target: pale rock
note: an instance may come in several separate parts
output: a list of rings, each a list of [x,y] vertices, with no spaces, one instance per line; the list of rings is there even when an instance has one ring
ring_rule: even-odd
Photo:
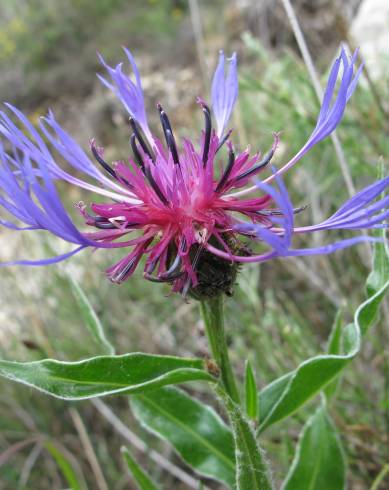
[[[353,21],[350,27],[350,32],[356,45],[361,47],[361,52],[368,68],[370,74],[373,79],[378,79],[385,75],[388,76],[389,72],[389,0],[363,0]]]

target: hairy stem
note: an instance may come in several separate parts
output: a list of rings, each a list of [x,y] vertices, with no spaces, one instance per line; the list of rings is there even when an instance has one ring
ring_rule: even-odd
[[[218,296],[201,301],[201,310],[212,355],[220,371],[221,378],[224,388],[234,402],[240,403],[239,395],[235,379],[230,362],[229,357],[224,327],[223,300],[222,295]]]

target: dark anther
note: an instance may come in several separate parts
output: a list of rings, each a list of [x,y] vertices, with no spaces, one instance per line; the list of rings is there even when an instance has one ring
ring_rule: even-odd
[[[212,126],[210,110],[208,106],[206,104],[202,103],[202,109],[204,114],[205,120],[205,128],[204,143],[204,147],[202,159],[204,166],[205,166],[208,160],[209,148],[210,147],[211,135]]]
[[[285,213],[281,210],[275,209],[266,209],[258,211],[254,213],[263,216],[284,216]],[[293,208],[293,214],[297,214],[305,210],[305,209],[309,206],[306,205],[295,208]]]
[[[219,142],[219,144],[216,150],[216,154],[218,152],[229,138],[232,132],[232,130],[229,130]]]
[[[99,164],[112,176],[116,179],[117,179],[117,177],[116,173],[112,167],[106,162],[103,159],[99,154],[97,149],[93,143],[91,146],[91,150],[94,157]]]
[[[116,283],[120,283],[124,281],[127,277],[133,271],[136,261],[137,257],[135,256],[116,274],[111,278],[112,282]]]
[[[215,192],[220,192],[223,188],[226,183],[235,163],[235,155],[234,151],[230,148],[229,155],[229,159],[227,165],[219,182],[216,188]]]
[[[93,226],[94,226],[100,229],[117,229],[118,227],[116,224],[104,217],[99,216],[95,216],[93,217],[92,217],[94,221]],[[133,228],[140,225],[138,224],[140,223],[132,222],[130,223],[126,222],[126,228]]]
[[[166,113],[163,109],[160,103],[158,103],[157,106],[158,110],[160,114],[160,118],[163,130],[169,129],[172,133],[172,128],[169,120]]]
[[[179,160],[178,153],[174,137],[172,132],[168,129],[166,129],[165,134],[167,145],[172,155],[174,163],[179,166]]]
[[[179,160],[177,148],[171,125],[166,113],[158,102],[157,107],[159,111],[161,123],[165,137],[166,143],[172,155],[174,163],[179,166]]]
[[[158,259],[154,260],[148,267],[144,274],[143,273],[144,278],[152,282],[162,283],[165,282],[171,282],[180,277],[184,273],[180,269],[182,262],[181,258],[178,254],[173,263],[168,270],[164,273],[158,276],[153,276],[152,273],[156,266]]]
[[[143,137],[140,129],[135,119],[131,117],[130,116],[129,121],[134,133],[142,149],[147,156],[154,162],[155,160],[148,146]]]
[[[252,175],[259,171],[262,168],[269,164],[274,154],[274,149],[272,148],[255,166],[250,169],[249,169],[238,176],[233,180],[238,181],[244,178]]]
[[[144,171],[144,163],[136,143],[136,137],[135,133],[133,133],[130,138],[130,142],[134,156],[136,162],[143,171]]]
[[[163,204],[168,205],[168,201],[154,179],[149,166],[145,166],[145,170],[144,170],[146,178],[147,178],[151,186],[162,202]]]
[[[160,276],[163,279],[171,280],[170,279],[179,277],[182,273],[180,271],[182,260],[179,254],[178,253],[175,259],[169,269]]]
[[[163,279],[162,279],[157,276],[153,276],[152,274],[157,265],[159,258],[158,256],[156,259],[155,259],[148,265],[143,274],[143,277],[148,280],[152,282],[156,282],[159,283],[164,282]]]
[[[148,280],[152,282],[159,283],[166,282],[166,281],[162,279],[157,276],[152,276],[149,272],[145,272],[144,271],[143,276],[146,280]]]
[[[186,252],[187,248],[187,244],[186,239],[184,236],[183,238],[180,245],[180,249],[182,252]]]
[[[101,229],[115,229],[118,227],[114,225],[114,224],[109,221],[107,221],[101,222],[96,220],[94,224],[95,227]]]

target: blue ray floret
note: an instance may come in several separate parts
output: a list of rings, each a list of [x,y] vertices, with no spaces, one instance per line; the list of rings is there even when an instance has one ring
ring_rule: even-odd
[[[280,190],[275,190],[267,184],[257,182],[258,188],[272,196],[274,201],[277,205],[277,213],[273,216],[268,216],[272,226],[266,226],[249,223],[243,223],[236,226],[236,230],[255,236],[262,241],[270,244],[273,250],[270,254],[264,255],[262,261],[277,257],[302,256],[328,254],[364,241],[374,242],[382,240],[370,236],[362,235],[342,240],[318,247],[296,249],[292,247],[292,239],[294,234],[310,233],[323,230],[357,230],[381,228],[388,228],[389,224],[384,222],[389,218],[389,195],[376,200],[389,186],[389,177],[384,178],[365,188],[343,204],[332,216],[321,223],[312,226],[300,227],[294,227],[294,210],[287,190],[280,177],[276,175],[276,181]]]
[[[106,69],[111,78],[112,83],[108,82],[105,78],[100,75],[98,77],[102,83],[114,93],[130,115],[136,120],[151,143],[152,139],[151,133],[148,126],[142,87],[139,71],[132,55],[128,49],[123,48],[130,64],[135,77],[135,84],[123,71],[123,63],[119,63],[115,68],[110,67],[99,53],[99,58],[101,62]]]
[[[1,194],[0,203],[3,208],[26,226],[18,226],[7,220],[0,220],[1,225],[16,230],[46,230],[68,242],[78,245],[78,248],[69,253],[50,259],[46,259],[35,261],[17,260],[7,264],[44,265],[60,261],[78,252],[87,246],[91,246],[95,244],[85,236],[76,228],[65,209],[49,175],[47,167],[43,161],[37,168],[32,167],[31,159],[27,153],[20,157],[16,149],[13,149],[13,157],[6,153],[1,144],[0,149],[0,156],[2,163],[0,183]]]
[[[212,109],[215,117],[217,128],[217,133],[220,139],[223,134],[230,117],[238,95],[237,57],[235,52],[228,60],[229,64],[227,75],[225,72],[225,58],[222,50],[219,55],[219,61],[212,82]]]

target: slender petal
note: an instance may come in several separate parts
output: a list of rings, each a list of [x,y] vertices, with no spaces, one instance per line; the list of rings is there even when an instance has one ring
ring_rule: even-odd
[[[233,53],[232,57],[227,60],[229,64],[227,76],[225,73],[225,58],[222,50],[219,55],[219,61],[213,78],[212,87],[212,107],[217,125],[217,134],[219,138],[221,138],[228,122],[238,95],[237,59],[236,53]]]
[[[386,177],[363,189],[341,206],[333,215],[323,222],[316,225],[298,228],[295,231],[299,233],[306,232],[312,232],[327,229],[369,229],[389,227],[389,224],[384,222],[389,216],[389,195],[374,202],[375,199],[389,187],[389,177]]]
[[[270,247],[277,257],[283,257],[309,255],[328,254],[364,241],[375,242],[376,238],[363,235],[321,246],[312,248],[295,249],[291,247],[293,233],[309,233],[326,229],[353,229],[357,230],[389,227],[389,224],[383,221],[389,217],[389,196],[384,197],[375,202],[373,201],[389,187],[389,177],[382,179],[363,189],[340,207],[338,211],[325,221],[316,225],[296,228],[294,227],[293,208],[287,190],[278,175],[276,178],[280,191],[278,192],[267,184],[257,182],[258,188],[269,194],[277,205],[282,214],[281,217],[270,215],[269,220],[274,224],[271,228],[258,224],[247,223],[236,225],[235,229],[239,232],[247,233],[256,237]],[[264,255],[252,256],[243,260],[234,258],[234,260],[247,262],[264,261]]]
[[[316,126],[306,142],[296,155],[277,171],[277,175],[283,174],[302,158],[310,149],[331,134],[341,122],[347,103],[355,89],[363,68],[363,62],[354,75],[354,70],[358,55],[358,49],[354,53],[350,60],[342,47],[340,55],[336,60],[331,68]],[[254,185],[250,187],[230,195],[236,197],[256,190],[258,186]],[[336,87],[339,77],[339,71],[342,66],[342,73],[337,94]],[[269,182],[274,179],[275,175],[271,175],[263,182]]]
[[[38,229],[48,231],[64,240],[79,246],[76,250],[60,257],[51,259],[46,263],[51,263],[62,260],[88,246],[94,246],[95,244],[82,235],[73,224],[63,206],[61,202],[44,163],[39,166],[40,177],[38,178],[34,172],[29,156],[25,154],[20,168],[20,172],[18,176],[13,172],[8,162],[3,148],[1,146],[0,155],[1,159],[0,172],[0,188],[2,195],[0,203],[7,213],[28,226],[20,227],[8,221],[2,220],[0,224],[9,228],[29,230]],[[32,265],[42,265],[47,262],[42,261],[26,261]]]
[[[47,117],[42,119],[40,126],[43,136],[39,132],[22,112],[10,104],[6,104],[18,121],[19,126],[4,112],[0,112],[0,135],[11,144],[14,150],[29,155],[30,160],[38,164],[44,162],[48,171],[52,177],[66,181],[72,184],[88,190],[114,199],[119,197],[118,192],[127,195],[129,201],[133,200],[133,194],[101,173],[92,163],[85,153],[70,135],[57,123],[51,111]],[[57,163],[42,137],[45,136],[62,157],[76,170],[98,181],[99,186],[93,185],[70,174],[61,168]],[[55,136],[47,129],[46,125],[55,132]],[[107,190],[102,186],[111,188],[114,192]]]
[[[356,87],[357,83],[364,65],[362,63],[354,76],[354,68],[358,55],[357,49],[349,61],[343,47],[340,56],[335,62],[331,70],[325,91],[316,126],[312,133],[305,144],[300,150],[285,166],[280,169],[278,173],[283,173],[294,164],[315,145],[331,134],[338,125],[343,117],[346,105]],[[339,88],[335,96],[335,89],[340,65],[342,65],[343,71],[340,81]]]
[[[123,72],[123,63],[119,63],[115,68],[110,67],[99,53],[98,56],[102,64],[106,69],[113,83],[108,82],[104,77],[97,75],[102,83],[114,93],[130,115],[136,120],[142,129],[150,144],[153,144],[153,139],[148,126],[145,108],[143,93],[139,71],[132,55],[128,49],[123,48],[130,64],[135,77],[135,84],[130,77]]]

